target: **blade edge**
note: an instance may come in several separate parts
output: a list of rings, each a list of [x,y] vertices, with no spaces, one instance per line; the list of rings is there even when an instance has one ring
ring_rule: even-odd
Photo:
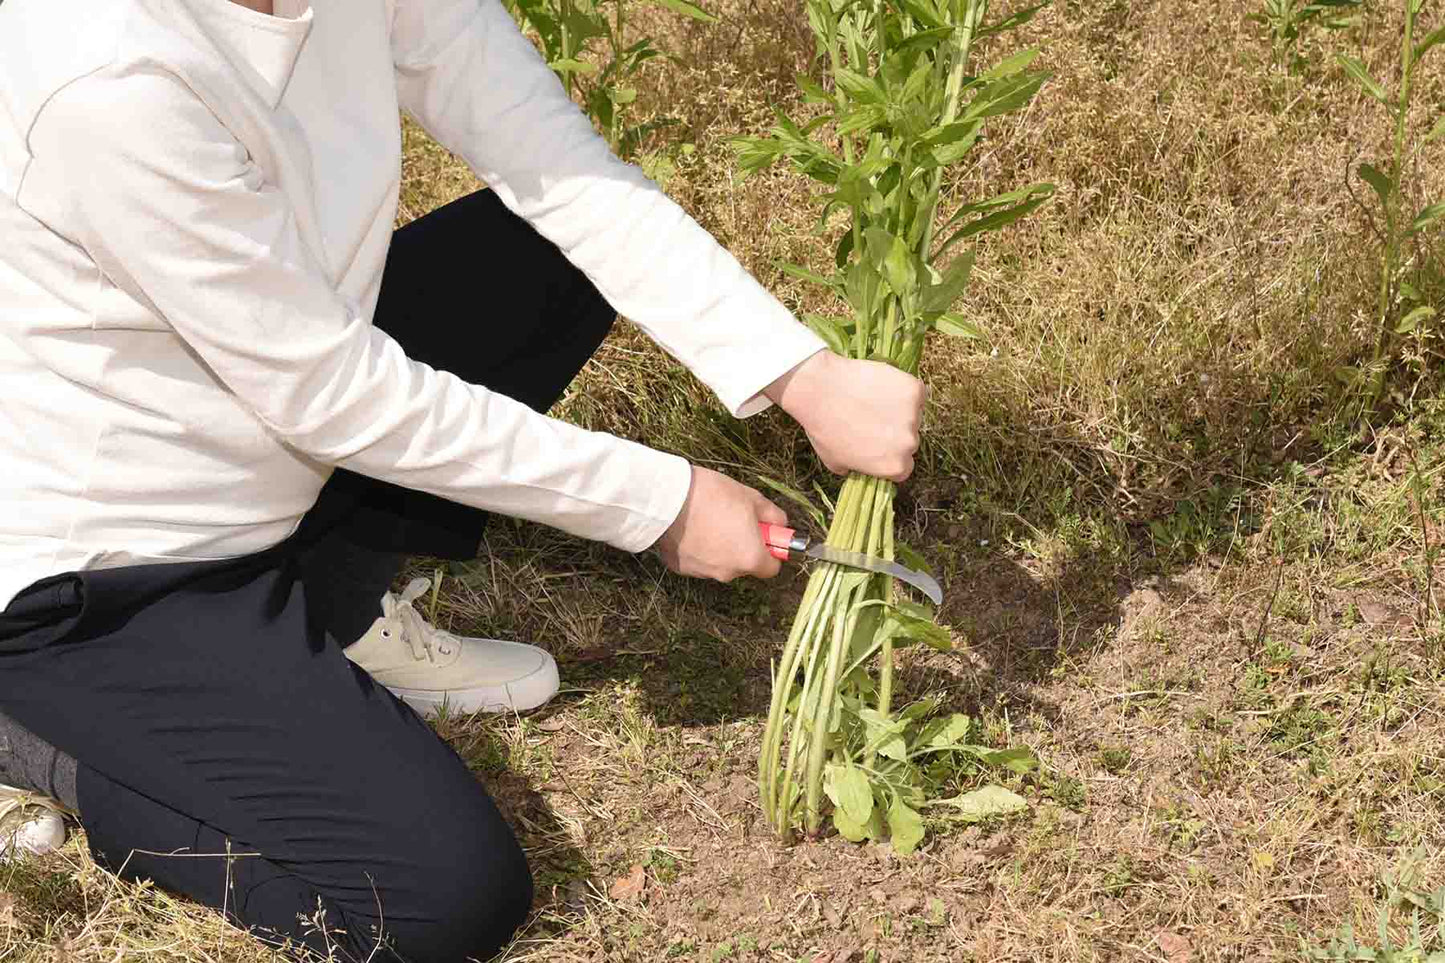
[[[830,548],[823,545],[814,545],[807,548],[805,554],[822,561],[892,576],[920,590],[936,605],[942,605],[942,590],[940,584],[931,576],[890,561],[861,553],[852,553]]]

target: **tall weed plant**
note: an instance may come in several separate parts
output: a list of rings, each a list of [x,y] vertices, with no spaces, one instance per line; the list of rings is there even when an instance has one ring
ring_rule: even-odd
[[[1373,76],[1362,60],[1342,53],[1336,56],[1341,67],[1366,95],[1380,104],[1392,121],[1393,135],[1389,154],[1378,162],[1358,164],[1356,172],[1373,193],[1379,218],[1372,221],[1381,248],[1376,315],[1378,334],[1369,377],[1359,379],[1369,386],[1370,404],[1378,402],[1385,387],[1385,372],[1399,338],[1424,331],[1425,326],[1437,319],[1439,310],[1411,279],[1430,257],[1426,236],[1445,216],[1445,200],[1410,206],[1409,172],[1425,147],[1445,136],[1445,115],[1440,116],[1425,133],[1412,132],[1408,124],[1413,97],[1417,95],[1420,68],[1426,57],[1445,40],[1445,25],[1426,33],[1419,22],[1427,0],[1403,0],[1404,23],[1400,52],[1400,81],[1392,88]]]
[[[648,61],[669,56],[659,50],[651,37],[632,38],[629,11],[638,2],[662,7],[693,20],[711,23],[717,18],[690,0],[508,0],[514,19],[533,30],[541,41],[544,57],[578,103],[585,109],[619,158],[631,160],[648,134],[673,122],[666,118],[639,123],[630,122],[637,100],[636,79]]]
[[[1269,30],[1276,65],[1286,71],[1293,71],[1299,64],[1298,45],[1302,35],[1309,27],[1316,26],[1329,30],[1343,29],[1358,22],[1359,16],[1347,12],[1359,9],[1363,0],[1264,0],[1261,10],[1249,16],[1249,20],[1262,24]]]

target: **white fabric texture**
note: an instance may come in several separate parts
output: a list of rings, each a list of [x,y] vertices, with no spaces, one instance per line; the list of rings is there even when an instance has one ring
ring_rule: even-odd
[[[396,211],[400,172],[399,108],[408,111],[593,280],[610,303],[695,373],[740,418],[767,406],[760,390],[824,345],[639,170],[614,158],[496,0],[280,0],[274,18],[223,0],[6,0],[0,7],[0,474],[0,608],[35,579],[74,569],[235,556],[265,549],[289,536],[335,466],[637,551],[653,543],[680,512],[691,476],[683,459],[538,415],[521,404],[414,361],[371,322]],[[479,304],[456,323],[509,324]]]

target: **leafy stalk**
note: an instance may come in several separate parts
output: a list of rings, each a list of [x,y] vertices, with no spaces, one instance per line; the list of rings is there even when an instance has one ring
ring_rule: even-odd
[[[1379,300],[1379,333],[1374,360],[1377,365],[1382,361],[1388,346],[1390,330],[1388,322],[1392,287],[1398,265],[1400,238],[1398,196],[1403,168],[1406,129],[1412,73],[1414,64],[1413,45],[1415,22],[1418,9],[1416,0],[1405,0],[1405,24],[1402,41],[1402,79],[1397,102],[1394,107],[1395,125],[1390,183],[1393,188],[1385,202],[1386,235],[1382,258]]]
[[[945,108],[941,126],[951,125],[956,119],[961,98],[963,75],[968,63],[974,38],[987,4],[974,4],[965,13],[965,21],[957,30],[953,41],[955,48],[945,90]],[[920,254],[926,257],[931,250],[936,224],[933,216],[940,192],[944,167],[940,166],[934,171],[929,195],[932,206],[927,214],[924,238],[920,248]]]
[[[804,126],[781,113],[770,135],[736,140],[743,169],[753,171],[783,159],[830,189],[824,214],[841,209],[850,215],[830,275],[788,264],[789,273],[824,285],[848,305],[846,318],[808,318],[835,352],[884,361],[916,374],[928,330],[973,337],[973,327],[949,311],[966,290],[974,255],[970,251],[943,267],[939,257],[956,242],[1007,225],[1042,204],[1054,189],[1043,183],[964,205],[941,226],[937,217],[945,170],[968,156],[987,119],[1025,107],[1046,77],[1026,70],[1034,53],[1009,58],[980,77],[969,77],[969,63],[990,4],[985,0],[805,0],[831,90],[809,77],[801,80],[809,102],[823,107],[828,115]],[[947,649],[952,641],[924,607],[900,597],[892,579],[823,564],[814,570],[775,671],[769,716],[759,760],[759,789],[767,821],[785,838],[798,825],[812,835],[820,831],[831,801],[833,824],[849,839],[889,837],[902,853],[918,845],[930,786],[922,761],[940,754],[992,752],[967,743],[972,724],[962,716],[931,720],[927,703],[894,710],[894,649],[916,641]],[[895,558],[894,485],[885,480],[853,474],[844,481],[825,541],[838,549]],[[994,33],[1025,22],[1041,7],[1031,7],[988,29]],[[935,237],[942,226],[953,233],[935,252]],[[1007,810],[1021,800],[989,795]],[[1020,768],[1033,758],[1026,753],[1008,757]]]
[[[1372,75],[1359,59],[1339,53],[1336,60],[1365,94],[1384,106],[1393,121],[1391,152],[1384,169],[1368,163],[1360,164],[1356,173],[1370,186],[1376,197],[1383,217],[1377,311],[1378,334],[1372,361],[1371,387],[1365,391],[1368,406],[1377,404],[1386,386],[1386,365],[1395,336],[1409,334],[1437,315],[1436,307],[1423,303],[1420,293],[1404,280],[1403,246],[1445,217],[1445,203],[1426,204],[1412,219],[1403,206],[1407,200],[1406,165],[1427,145],[1445,135],[1445,119],[1438,120],[1433,128],[1410,145],[1408,123],[1416,70],[1425,56],[1445,41],[1445,27],[1437,27],[1416,44],[1423,0],[1403,0],[1405,18],[1401,46],[1401,82],[1393,93]],[[1401,302],[1401,320],[1392,324],[1392,313],[1397,297]],[[1364,372],[1359,373],[1356,384],[1365,384]]]
[[[515,20],[534,31],[547,61],[570,94],[589,115],[615,152],[625,160],[631,160],[642,140],[654,129],[676,123],[672,118],[632,125],[625,122],[638,96],[632,85],[647,62],[663,55],[648,36],[634,41],[627,38],[629,4],[644,1],[698,21],[713,22],[717,19],[691,0],[504,0]],[[614,7],[610,19],[605,7],[610,3]]]

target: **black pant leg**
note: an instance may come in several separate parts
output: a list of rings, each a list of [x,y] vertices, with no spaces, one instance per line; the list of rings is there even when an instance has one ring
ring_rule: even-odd
[[[380,937],[390,942],[396,957],[415,963],[457,963],[468,957],[486,959],[507,940],[530,908],[532,884],[522,851],[489,797],[461,760],[418,716],[349,662],[337,646],[311,627],[293,558],[285,546],[244,560],[113,569],[48,580],[23,593],[0,617],[0,710],[80,762],[78,789],[81,815],[96,861],[131,878],[149,878],[168,890],[225,910],[237,924],[324,951],[334,941],[345,959],[368,960]],[[297,919],[319,911],[331,933],[322,937]]]
[[[609,332],[616,315],[589,279],[552,244],[503,206],[493,191],[482,190],[429,213],[395,232],[375,315],[375,324],[396,339],[412,358],[504,394],[543,413],[555,404]],[[334,473],[302,527],[314,544],[303,558],[303,574],[317,619],[344,645],[360,637],[379,613],[378,601],[409,554],[468,560],[475,555],[486,519],[484,511],[341,470]]]

